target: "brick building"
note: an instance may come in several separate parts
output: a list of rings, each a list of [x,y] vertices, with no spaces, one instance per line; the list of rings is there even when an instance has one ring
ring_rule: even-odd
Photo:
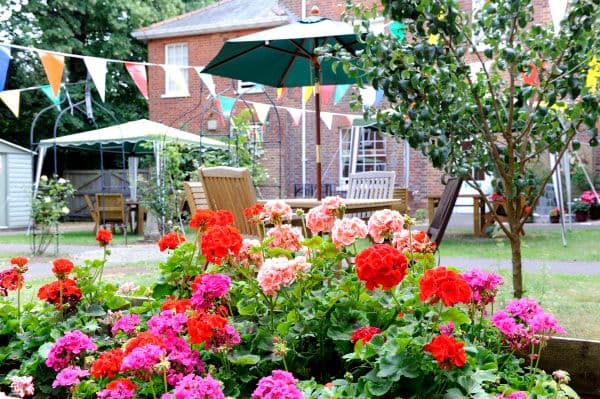
[[[288,23],[308,14],[313,5],[319,6],[321,15],[338,20],[345,2],[337,0],[221,0],[212,5],[150,26],[134,32],[133,36],[148,43],[149,63],[204,66],[217,54],[225,40]],[[295,125],[292,116],[283,107],[302,109],[302,89],[290,88],[278,99],[274,89],[214,76],[217,94],[237,98],[232,115],[255,102],[272,105],[265,123],[255,125],[262,137],[263,154],[260,160],[271,178],[259,188],[260,195],[265,198],[298,196],[302,194],[303,175],[305,176],[309,195],[315,179],[314,162],[314,118],[312,98],[306,104],[306,149],[304,169],[302,159],[302,127]],[[335,113],[330,129],[321,120],[323,162],[323,182],[326,192],[343,192],[349,171],[388,170],[396,171],[396,186],[405,186],[405,147],[403,142],[381,136],[370,128],[353,127],[351,119],[343,115],[359,115],[350,109],[351,88],[336,106],[333,99],[322,106],[323,111]],[[169,71],[152,67],[149,71],[149,110],[151,119],[179,128],[204,134],[228,134],[230,127],[221,117],[221,109],[198,74],[192,69],[182,69],[185,86]],[[412,210],[424,207],[427,194],[439,194],[443,188],[440,182],[441,174],[419,153],[411,149],[408,187],[412,194]],[[548,0],[534,0],[536,20],[552,23],[552,16]],[[461,0],[461,7],[468,11],[483,4],[483,0]],[[351,143],[358,142],[355,152],[350,151]]]

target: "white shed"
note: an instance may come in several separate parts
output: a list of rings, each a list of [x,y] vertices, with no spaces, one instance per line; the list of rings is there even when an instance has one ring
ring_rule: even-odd
[[[27,227],[30,221],[31,211],[32,169],[32,152],[29,150],[4,140],[0,139],[0,228],[6,228]]]

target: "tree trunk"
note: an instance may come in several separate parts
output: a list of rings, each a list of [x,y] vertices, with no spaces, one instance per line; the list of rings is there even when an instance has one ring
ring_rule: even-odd
[[[512,259],[512,267],[513,289],[513,296],[516,298],[521,298],[523,294],[522,260],[521,245],[521,238],[519,233],[518,226],[514,226],[511,222],[511,233],[509,237],[511,245]]]

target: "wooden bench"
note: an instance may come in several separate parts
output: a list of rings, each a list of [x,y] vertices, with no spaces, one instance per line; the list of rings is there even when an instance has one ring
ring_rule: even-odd
[[[184,182],[184,186],[185,200],[187,201],[190,211],[193,216],[197,209],[207,209],[209,208],[205,193],[204,188],[201,182]]]

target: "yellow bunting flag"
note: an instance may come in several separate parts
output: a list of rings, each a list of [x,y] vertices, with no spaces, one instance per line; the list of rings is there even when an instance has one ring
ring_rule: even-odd
[[[589,67],[588,73],[586,77],[586,85],[595,96],[597,91],[598,81],[600,77],[600,62],[595,57],[589,62]]]
[[[0,92],[0,98],[5,104],[12,112],[17,118],[19,117],[20,99],[20,90],[9,90]]]
[[[286,90],[286,88],[284,87],[279,87],[276,89],[277,93],[277,100],[278,100],[285,94]]]
[[[59,54],[46,52],[42,51],[37,51],[40,58],[49,82],[53,92],[54,96],[57,97],[59,93],[64,69],[64,56]]]
[[[305,86],[303,87],[302,88],[302,100],[303,104],[306,104],[308,100],[311,96],[313,91],[313,86]]]

